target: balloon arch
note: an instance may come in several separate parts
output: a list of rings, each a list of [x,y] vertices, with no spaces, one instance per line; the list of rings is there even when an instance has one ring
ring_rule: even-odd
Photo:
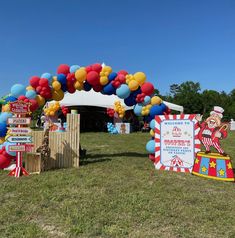
[[[167,107],[158,96],[154,94],[154,85],[146,81],[146,75],[142,72],[138,72],[134,74],[130,74],[124,70],[120,70],[118,73],[114,72],[110,66],[102,65],[98,63],[85,67],[80,67],[76,65],[69,66],[65,64],[61,64],[57,69],[57,74],[53,76],[51,73],[43,73],[40,77],[36,76],[30,77],[29,86],[26,87],[20,84],[16,84],[11,87],[11,93],[2,100],[2,111],[0,114],[0,168],[6,167],[6,165],[15,154],[8,150],[10,143],[5,141],[5,138],[7,134],[7,119],[11,117],[12,115],[9,110],[9,102],[20,100],[31,103],[30,111],[34,112],[38,107],[43,106],[46,102],[51,100],[60,101],[63,99],[65,92],[73,93],[77,90],[83,90],[88,91],[92,89],[105,95],[110,95],[114,94],[121,98],[127,106],[134,106],[134,113],[138,116],[145,116],[150,124],[151,129],[150,133],[152,138],[147,142],[146,147],[147,151],[151,154],[153,154],[155,150],[154,133],[154,120],[155,115],[169,114],[169,110]],[[119,116],[123,117],[124,113],[120,113]],[[53,110],[51,114],[53,117]]]

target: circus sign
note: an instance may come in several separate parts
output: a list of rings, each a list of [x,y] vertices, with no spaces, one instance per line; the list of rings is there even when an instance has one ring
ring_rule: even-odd
[[[199,128],[197,128],[196,122],[195,115],[169,115],[165,116],[163,115],[161,116],[156,116],[155,119],[155,165],[156,169],[169,170],[180,172],[191,172],[193,166],[196,153],[200,150],[200,141],[198,140],[198,136]]]
[[[15,114],[26,114],[30,113],[30,107],[31,103],[29,103],[21,101],[14,101],[16,102],[11,102],[10,105],[10,111]]]

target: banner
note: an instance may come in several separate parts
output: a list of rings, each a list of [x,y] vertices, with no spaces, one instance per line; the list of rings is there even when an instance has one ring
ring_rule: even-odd
[[[196,119],[194,114],[186,115],[163,115],[155,117],[155,169],[169,170],[179,172],[191,172],[196,154],[200,149],[200,142],[198,138],[198,134],[199,130]]]

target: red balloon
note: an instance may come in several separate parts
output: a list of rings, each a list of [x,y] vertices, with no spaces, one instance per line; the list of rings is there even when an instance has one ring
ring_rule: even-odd
[[[27,97],[25,100],[24,98],[24,102],[26,102],[26,103],[30,101]]]
[[[102,85],[95,85],[93,88],[95,92],[99,92],[102,91],[103,88]]]
[[[38,109],[39,106],[36,100],[35,99],[31,99],[29,100],[31,104],[30,107],[31,112],[33,112]]]
[[[60,67],[57,68],[57,74],[63,74],[67,75],[70,71],[70,67],[66,64],[62,64],[58,66]]]
[[[27,97],[23,95],[22,95],[18,97],[18,101],[25,101],[23,100],[27,99]]]
[[[124,70],[120,70],[117,74],[120,75],[124,75],[125,77],[128,73],[128,72]]]
[[[66,78],[67,80],[67,82],[75,82],[76,78],[75,80],[75,74],[73,73],[69,73]]]
[[[141,87],[141,91],[144,93],[149,96],[154,93],[154,88],[153,84],[152,84],[148,82],[144,83]]]
[[[38,93],[40,93],[42,89],[42,87],[41,86],[37,86],[36,91]]]
[[[0,154],[0,169],[2,169],[6,168],[10,165],[11,161],[11,159],[7,156],[2,155],[4,154]]]
[[[87,75],[87,82],[91,85],[93,86],[100,85],[99,74],[95,71],[90,71]]]
[[[92,70],[92,66],[88,66],[85,68],[87,73],[91,72]]]
[[[36,76],[32,76],[34,77],[31,77],[30,81],[30,85],[34,88],[37,88],[35,87],[39,86],[40,77]]]
[[[96,73],[100,73],[102,69],[102,68],[101,64],[97,63],[95,65],[94,63],[91,67],[92,70],[98,72]]]
[[[43,87],[48,87],[49,86],[49,82],[48,79],[44,78],[41,78],[39,82],[39,85]]]
[[[67,91],[72,94],[75,93],[76,90],[73,85],[69,87],[68,87]]]

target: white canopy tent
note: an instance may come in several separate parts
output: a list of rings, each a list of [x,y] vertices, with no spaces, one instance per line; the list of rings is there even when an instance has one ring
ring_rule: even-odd
[[[129,107],[125,105],[124,100],[115,95],[104,95],[100,93],[95,92],[94,90],[91,90],[87,92],[85,91],[76,91],[74,94],[66,93],[63,100],[59,102],[61,105],[66,106],[94,106],[106,108],[113,108],[114,106],[115,101],[120,101],[122,105],[127,110],[133,109],[133,107]],[[163,101],[171,110],[180,111],[178,112],[183,113],[184,108],[181,106],[171,103]]]

